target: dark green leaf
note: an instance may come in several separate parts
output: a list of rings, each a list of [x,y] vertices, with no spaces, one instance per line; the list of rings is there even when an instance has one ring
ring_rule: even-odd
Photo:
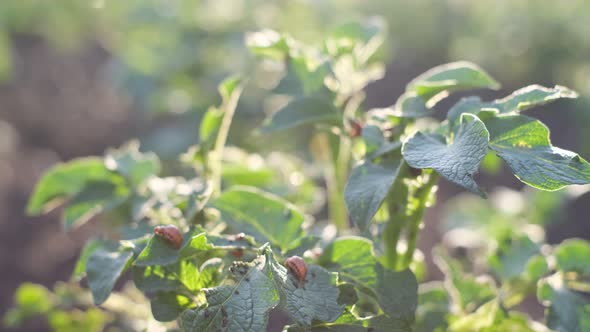
[[[329,99],[317,97],[300,97],[291,101],[285,106],[272,115],[271,118],[267,119],[261,128],[262,132],[269,132],[287,129],[306,124],[329,123],[337,123],[341,115]]]
[[[308,269],[304,282],[301,282],[283,266],[279,264],[273,259],[269,258],[272,263],[272,270],[274,278],[284,299],[285,308],[290,317],[298,323],[305,326],[311,326],[312,320],[318,320],[324,322],[331,322],[336,320],[342,313],[344,306],[338,302],[339,294],[339,290],[337,286],[337,275],[329,272],[322,268],[316,265],[308,265]]]
[[[82,250],[80,254],[71,277],[74,280],[79,280],[85,275],[87,262],[91,254],[97,249],[102,247],[104,245],[100,241],[96,240],[89,240],[85,245]]]
[[[379,304],[385,313],[390,317],[401,321],[410,326],[414,323],[416,310],[418,301],[418,284],[416,278],[412,272],[408,269],[401,271],[396,271],[390,270],[377,263],[375,269],[377,276],[376,293]]]
[[[243,229],[248,233],[254,235],[258,242],[262,243],[269,241],[274,245],[281,247],[288,247],[290,243],[298,239],[302,236],[302,231],[301,226],[304,220],[304,216],[295,206],[284,200],[278,197],[251,187],[238,186],[224,192],[216,199],[209,204],[218,209],[221,213],[223,220],[239,225],[238,228]]]
[[[193,301],[185,296],[174,293],[158,293],[151,301],[151,309],[153,317],[157,320],[163,322],[168,322],[177,319],[180,314],[187,309],[195,305],[194,304]]]
[[[185,331],[193,332],[235,331],[254,332],[265,331],[268,319],[269,311],[279,303],[279,294],[273,280],[266,256],[260,256],[253,264],[237,263],[231,269],[235,283],[207,289],[205,293],[208,302],[208,306],[202,306],[193,310],[188,310],[183,313],[181,319],[181,324]]]
[[[451,144],[446,144],[441,136],[429,135],[418,132],[403,145],[402,153],[408,164],[412,167],[421,169],[432,168],[447,179],[477,194],[484,195],[473,178],[478,169],[480,163],[486,155],[489,137],[489,133],[481,120],[472,114],[464,114],[461,118],[461,123]]]
[[[352,171],[344,191],[344,197],[350,217],[353,223],[363,231],[369,224],[383,202],[395,180],[399,171],[400,162],[383,162],[380,164],[375,164],[367,160],[366,162],[355,167]]]
[[[132,250],[122,250],[103,247],[93,251],[88,260],[86,268],[87,277],[89,288],[91,289],[95,304],[98,305],[104,302],[110,294],[116,282],[127,267],[133,256]]]
[[[546,306],[548,306],[548,310],[546,319],[548,327],[558,332],[584,332],[590,330],[590,301],[590,297],[586,294],[579,293],[567,288],[561,274],[558,273],[542,280],[539,284],[537,291],[537,295],[540,301]]]
[[[523,182],[533,187],[544,190],[557,190],[572,184],[585,184],[590,183],[590,164],[583,159],[578,154],[552,146],[549,139],[549,129],[539,121],[522,115],[503,115],[486,120],[486,125],[490,133],[490,148],[498,153],[501,158],[506,161],[517,178]]]

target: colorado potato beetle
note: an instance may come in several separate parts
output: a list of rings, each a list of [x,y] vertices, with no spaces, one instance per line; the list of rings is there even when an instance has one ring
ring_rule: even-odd
[[[285,259],[285,265],[291,274],[292,273],[301,285],[305,282],[306,276],[308,270],[307,266],[305,262],[301,257],[297,256],[293,256]]]
[[[173,225],[165,225],[161,226],[156,226],[154,229],[154,234],[160,237],[166,241],[170,245],[174,248],[178,250],[181,246],[183,241],[183,235],[177,227]]]

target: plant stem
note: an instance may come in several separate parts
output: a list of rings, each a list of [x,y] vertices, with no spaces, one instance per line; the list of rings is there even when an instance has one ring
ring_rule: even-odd
[[[388,268],[395,269],[398,257],[397,247],[403,227],[404,228],[407,216],[406,217],[408,194],[407,187],[403,182],[408,170],[408,167],[403,161],[398,172],[397,178],[390,191],[386,201],[389,219],[385,227],[383,234],[383,241],[385,252],[385,262]]]
[[[326,133],[318,133],[314,138],[311,149],[315,159],[323,165],[325,181],[326,181],[329,216],[331,221],[335,224],[338,230],[343,230],[348,228],[347,214],[343,194],[343,187],[341,187],[339,180],[339,171],[336,169],[337,163],[333,161],[333,152],[331,148],[329,138]]]
[[[222,166],[223,152],[231,124],[242,89],[242,86],[237,86],[228,100],[224,100],[222,107],[224,114],[216,139],[214,147],[209,156],[209,160],[208,160],[211,176],[213,188],[213,194],[217,194],[221,192],[221,182]]]
[[[414,253],[416,249],[418,234],[423,221],[423,217],[430,194],[438,180],[438,173],[433,172],[428,175],[428,180],[422,186],[418,188],[415,194],[415,198],[417,201],[417,207],[410,215],[406,225],[410,228],[407,231],[407,248],[401,263],[400,269],[406,269],[412,262]]]

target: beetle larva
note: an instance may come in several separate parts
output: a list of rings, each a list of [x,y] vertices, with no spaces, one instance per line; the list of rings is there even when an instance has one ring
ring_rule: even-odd
[[[300,284],[304,284],[306,277],[308,268],[305,262],[301,257],[297,256],[293,256],[285,259],[285,265],[291,274],[292,273],[296,278]]]
[[[183,235],[177,227],[173,225],[165,225],[161,226],[156,226],[154,229],[154,234],[162,238],[175,249],[179,249],[181,247],[183,240]]]

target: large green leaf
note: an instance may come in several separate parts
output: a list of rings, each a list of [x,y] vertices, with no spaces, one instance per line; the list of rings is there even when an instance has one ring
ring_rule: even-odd
[[[364,238],[351,236],[339,238],[326,247],[319,258],[318,263],[330,270],[338,271],[341,278],[351,281],[363,287],[374,290],[376,282],[376,274],[375,267],[376,261],[373,251],[373,246],[370,240]]]
[[[447,117],[452,126],[458,122],[461,114],[466,113],[478,114],[483,109],[496,109],[499,113],[520,112],[564,98],[576,98],[577,94],[573,91],[563,86],[556,86],[552,89],[537,85],[531,85],[515,91],[504,98],[488,102],[484,102],[478,97],[468,97],[460,99],[449,111]]]
[[[86,271],[89,288],[91,289],[95,304],[98,305],[104,302],[110,294],[116,282],[129,264],[133,256],[133,252],[124,247],[124,249],[103,247],[94,250],[88,259]]]
[[[406,91],[414,91],[420,96],[428,100],[440,93],[446,91],[450,92],[463,90],[484,88],[497,89],[500,87],[499,83],[491,77],[491,76],[478,66],[472,63],[464,61],[459,61],[438,66],[431,69],[412,80],[407,86]]]
[[[378,302],[385,314],[394,319],[399,320],[407,324],[407,326],[412,326],[415,319],[415,313],[418,301],[418,284],[416,278],[411,270],[407,269],[402,271],[395,271],[388,269],[377,263],[375,269],[377,276],[376,291]]]
[[[503,115],[486,120],[486,125],[490,133],[490,148],[495,151],[502,159],[506,161],[517,178],[523,182],[533,187],[544,190],[557,190],[572,184],[585,184],[590,183],[590,164],[585,160],[575,153],[552,146],[549,139],[549,129],[539,121],[522,115]]]
[[[307,273],[305,277],[305,281],[301,282],[283,266],[279,264],[269,256],[268,260],[272,263],[272,270],[275,281],[279,288],[287,312],[292,319],[298,323],[305,326],[311,326],[312,320],[318,320],[324,322],[331,322],[336,320],[342,313],[344,306],[338,302],[339,296],[339,290],[337,286],[337,274],[331,273],[319,266],[315,265],[308,265]]]
[[[517,112],[524,111],[533,107],[543,105],[564,98],[577,98],[577,93],[565,87],[558,85],[552,88],[548,88],[538,85],[531,85],[515,91],[510,95],[502,99],[496,100],[490,104],[490,107],[498,109],[500,113]]]
[[[464,114],[461,119],[461,123],[451,144],[444,143],[444,137],[418,132],[403,145],[402,154],[409,165],[417,169],[431,168],[447,179],[477,194],[484,195],[473,178],[478,169],[480,163],[486,155],[489,137],[488,131],[482,121],[472,114]]]
[[[279,304],[279,293],[273,280],[267,256],[261,256],[252,263],[236,263],[230,270],[235,283],[210,288],[205,291],[208,304],[192,310],[188,310],[183,313],[181,319],[181,324],[185,331],[190,332],[240,331],[249,332],[258,332],[266,330],[269,311]]]
[[[560,270],[566,272],[576,272],[581,274],[590,276],[590,244],[588,241],[580,239],[567,239],[555,248],[555,255],[557,267]]]
[[[224,192],[216,199],[209,204],[218,209],[221,213],[222,219],[240,226],[238,228],[243,229],[248,233],[254,235],[260,244],[269,241],[274,245],[280,247],[287,247],[292,242],[298,239],[302,236],[302,231],[301,226],[305,218],[303,214],[295,206],[284,200],[276,196],[251,187],[239,186],[230,189]]]
[[[300,97],[291,101],[285,106],[279,110],[266,120],[261,128],[262,132],[269,132],[287,129],[306,124],[325,123],[337,123],[341,115],[329,99],[318,97]]]
[[[95,182],[122,183],[123,179],[106,168],[102,159],[94,157],[88,158],[81,158],[58,164],[49,169],[35,187],[27,207],[27,213],[31,215],[36,215],[47,212],[56,207],[67,199],[82,191],[88,183]]]
[[[548,327],[558,332],[584,332],[590,330],[590,296],[572,290],[567,287],[562,275],[557,273],[540,281],[537,291],[537,297],[544,305],[548,306],[546,317]]]
[[[369,161],[355,167],[352,171],[345,188],[344,195],[345,200],[350,217],[353,223],[363,231],[369,224],[386,197],[398,174],[400,165],[399,159],[397,162],[383,162],[380,164],[373,163]]]
[[[155,319],[162,322],[167,322],[175,320],[185,310],[194,306],[194,302],[189,298],[183,295],[170,292],[166,293],[159,293],[150,301],[152,314]]]

